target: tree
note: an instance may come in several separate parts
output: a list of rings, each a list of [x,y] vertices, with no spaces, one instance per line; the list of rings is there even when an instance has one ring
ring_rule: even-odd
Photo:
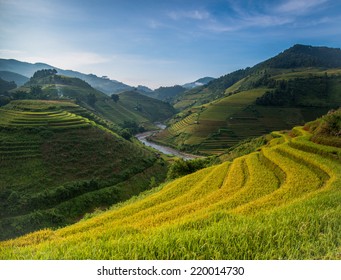
[[[115,94],[113,94],[112,93],[111,98],[116,104],[119,100],[119,95]]]
[[[132,136],[132,135],[129,130],[130,129],[124,128],[126,129],[122,129],[120,132],[120,134],[124,139],[129,140]]]
[[[46,77],[57,74],[57,70],[55,69],[41,69],[43,70],[39,70],[34,73],[32,78],[35,79],[43,78]]]

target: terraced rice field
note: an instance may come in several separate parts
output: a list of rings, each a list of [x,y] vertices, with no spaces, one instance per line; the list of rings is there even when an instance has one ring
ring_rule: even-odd
[[[264,134],[264,129],[261,131],[253,129],[254,133],[250,133],[250,129],[246,129],[250,122],[249,120],[251,116],[251,122],[255,121],[262,125],[251,111],[242,122],[240,119],[243,118],[243,112],[248,108],[246,107],[264,93],[265,89],[261,88],[259,89],[242,92],[238,94],[232,95],[206,105],[200,110],[173,124],[165,131],[156,136],[155,140],[165,144],[178,145],[193,145],[198,146],[197,151],[202,153],[213,154],[218,154],[226,148],[232,146],[242,140],[254,136],[258,136]],[[236,114],[238,121],[232,121]]]
[[[17,111],[13,110],[0,109],[0,125],[4,127],[11,127],[9,128],[22,127],[28,128],[37,127],[45,127],[51,129],[62,129],[79,128],[89,126],[90,124],[89,120],[66,111],[59,110],[46,112]]]
[[[197,121],[199,115],[196,113],[190,115],[178,122],[177,122],[169,127],[169,129],[168,129],[171,134],[175,135],[182,131],[182,130],[187,128],[187,127],[192,125],[196,125]]]
[[[42,143],[40,142],[24,142],[16,141],[18,142],[9,141],[11,142],[5,141],[1,141],[0,144],[0,159],[3,160],[9,159],[13,160],[14,159],[19,159],[17,160],[23,159],[39,157],[41,156],[41,152],[40,149]]]
[[[301,128],[296,128],[291,134],[273,133],[274,139],[259,151],[222,164],[210,167],[170,182],[90,219],[62,229],[54,231],[48,229],[13,240],[0,243],[0,257],[4,259],[179,259],[322,259],[326,258],[341,259],[341,149],[317,144],[310,141],[310,134]]]

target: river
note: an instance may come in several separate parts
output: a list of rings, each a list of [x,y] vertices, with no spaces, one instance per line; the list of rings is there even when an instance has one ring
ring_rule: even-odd
[[[147,132],[141,133],[134,136],[138,139],[138,140],[147,146],[151,147],[167,155],[173,155],[184,159],[185,160],[199,158],[200,156],[184,153],[173,148],[165,146],[160,145],[150,141],[146,138],[159,131],[149,131]],[[161,128],[164,129],[164,127]]]

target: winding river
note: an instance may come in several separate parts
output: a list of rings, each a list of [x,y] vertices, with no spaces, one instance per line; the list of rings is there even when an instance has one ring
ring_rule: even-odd
[[[151,147],[161,152],[162,153],[169,155],[173,155],[184,159],[185,160],[199,158],[200,156],[184,153],[170,147],[160,145],[150,141],[147,138],[153,134],[159,132],[157,131],[149,131],[147,132],[141,133],[134,136],[138,139],[138,140],[147,146]],[[162,129],[166,128],[165,127],[165,126],[158,125]]]

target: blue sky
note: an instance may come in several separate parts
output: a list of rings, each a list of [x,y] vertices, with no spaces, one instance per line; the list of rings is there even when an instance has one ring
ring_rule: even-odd
[[[275,55],[296,43],[320,46],[341,47],[341,1],[329,0],[281,0],[277,1],[263,0],[258,1],[244,0],[110,0],[0,0],[0,58],[12,58],[29,62],[44,62],[60,68],[106,76],[134,86],[141,84],[155,88],[162,85],[184,84],[205,76],[218,77],[238,69],[253,65]]]

